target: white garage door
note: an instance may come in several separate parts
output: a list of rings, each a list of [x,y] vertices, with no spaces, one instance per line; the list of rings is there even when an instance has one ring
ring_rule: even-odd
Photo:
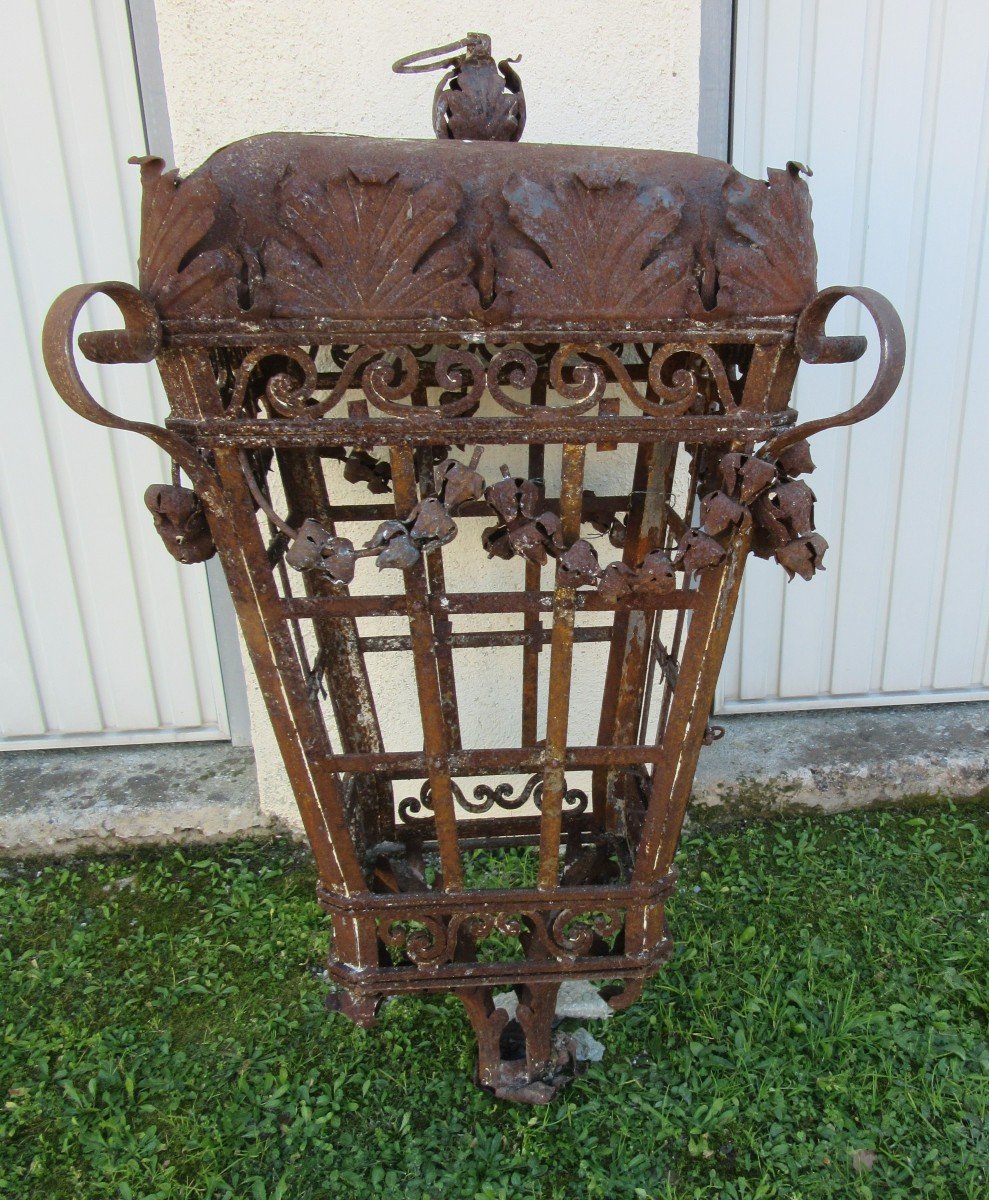
[[[722,710],[735,711],[976,699],[988,696],[989,562],[989,256],[986,252],[987,190],[989,183],[989,5],[985,0],[738,0],[732,160],[753,176],[793,158],[811,166],[821,284],[865,282],[888,295],[903,317],[908,339],[908,367],[900,390],[883,413],[853,430],[825,433],[814,441],[819,528],[832,544],[825,575],[787,585],[779,568],[753,561],[722,681]],[[797,400],[801,412],[814,415],[846,406],[868,386],[874,359],[849,367],[802,368]]]
[[[0,322],[3,335],[2,433],[0,455],[0,749],[223,737],[228,729],[204,568],[178,568],[157,539],[141,499],[147,483],[168,480],[167,463],[145,439],[100,430],[70,413],[52,392],[40,359],[41,326],[48,303],[73,282],[134,278],[139,195],[135,170],[125,160],[145,148],[126,4],[121,0],[9,0],[0,19],[6,47],[0,79]],[[87,376],[102,402],[133,417],[160,420],[167,407],[149,368],[117,367]]]

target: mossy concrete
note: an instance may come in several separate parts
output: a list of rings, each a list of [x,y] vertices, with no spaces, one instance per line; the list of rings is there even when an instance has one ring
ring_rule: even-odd
[[[694,806],[718,806],[743,816],[802,810],[836,811],[900,801],[920,796],[976,797],[989,788],[989,704],[979,703],[746,715],[717,718],[725,728],[725,737],[702,751],[694,784]]]
[[[91,847],[109,848],[146,843],[195,842],[261,832],[271,824],[260,812],[253,752],[248,748],[235,748],[224,742],[175,745],[17,752],[0,755],[0,855],[71,853]]]

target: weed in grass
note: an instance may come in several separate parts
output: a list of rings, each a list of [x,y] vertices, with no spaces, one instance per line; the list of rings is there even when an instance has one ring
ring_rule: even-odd
[[[323,1010],[326,928],[312,895],[313,872],[307,857],[290,843],[244,844],[3,869],[0,888],[0,1196],[61,1200],[219,1198],[254,1200],[407,1196],[414,1200],[643,1200],[957,1197],[982,1200],[989,1194],[989,912],[989,810],[945,807],[783,820],[691,832],[680,849],[681,883],[669,913],[678,953],[631,1010],[594,1029],[608,1053],[544,1110],[501,1104],[473,1087],[471,1030],[455,998],[408,998],[385,1005],[378,1029],[366,1032]],[[530,858],[521,853],[496,864],[477,854],[467,866],[472,881],[493,886],[530,883]]]

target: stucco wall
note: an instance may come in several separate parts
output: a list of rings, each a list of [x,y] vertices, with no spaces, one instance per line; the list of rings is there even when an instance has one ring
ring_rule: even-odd
[[[656,0],[627,4],[616,0],[565,0],[529,5],[477,2],[441,6],[432,0],[380,3],[330,0],[155,0],[176,163],[189,171],[222,144],[269,129],[412,137],[431,137],[430,111],[437,75],[394,76],[389,65],[401,56],[480,30],[491,34],[496,58],[519,53],[528,111],[525,140],[696,150],[697,138],[701,0]],[[511,745],[519,739],[519,650],[489,650],[457,654],[465,745]],[[378,654],[371,663],[389,750],[422,748],[411,665],[404,656]],[[478,569],[484,569],[486,587],[517,587],[518,565],[486,560],[479,543],[483,521],[461,521],[461,536],[448,548],[447,577],[452,590],[475,586]],[[256,689],[248,683],[263,808],[294,822],[294,803]],[[592,644],[580,648],[573,687],[572,741],[594,741],[605,648]],[[590,452],[586,485],[601,492],[628,489],[628,457]],[[494,478],[502,460],[524,474],[524,460],[491,449],[481,465],[487,477]],[[400,578],[377,577],[370,563],[363,563],[360,590],[400,587]],[[363,542],[371,531],[362,528],[342,531]]]

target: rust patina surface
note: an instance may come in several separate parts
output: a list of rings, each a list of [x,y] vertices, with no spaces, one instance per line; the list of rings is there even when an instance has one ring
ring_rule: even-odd
[[[868,288],[816,288],[809,191],[796,163],[752,181],[717,160],[652,151],[519,144],[526,104],[514,66],[495,62],[482,35],[397,63],[399,70],[443,69],[434,104],[435,142],[272,134],[226,146],[184,180],[153,157],[140,160],[144,195],[139,282],[73,287],[54,303],[45,330],[45,360],[60,395],[88,420],[151,437],[173,461],[172,482],[150,486],[145,499],[168,551],[184,563],[219,555],[319,870],[318,898],[333,922],[333,1005],[367,1024],[386,994],[452,989],[464,1003],[479,1039],[478,1081],[504,1098],[545,1102],[568,1073],[570,1046],[552,1034],[556,994],[564,978],[601,980],[612,1007],[627,1007],[672,950],[663,907],[675,884],[674,856],[700,748],[721,734],[707,720],[746,560],[751,552],[806,580],[822,567],[827,544],[815,527],[809,436],[874,414],[894,392],[905,358],[902,327],[889,303]],[[157,361],[172,409],[163,428],[105,411],[85,389],[74,361],[75,320],[96,292],[116,302],[125,327],[77,337],[92,362]],[[865,338],[825,334],[827,315],[843,296],[862,303],[878,329],[879,371],[868,393],[848,412],[799,425],[789,400],[798,362],[851,362],[865,351]],[[458,691],[487,684],[458,670],[458,650],[512,646],[519,652],[519,693],[489,700],[517,708],[522,734],[516,745],[463,746]],[[378,716],[367,660],[381,652],[411,657],[423,737],[419,750],[394,750]],[[608,645],[596,741],[577,745],[568,732],[574,663],[586,643]],[[537,847],[536,871],[529,887],[469,887],[464,851]],[[587,461],[632,446],[626,485],[606,496],[584,487]],[[475,590],[447,587],[443,548],[459,536],[476,544]],[[518,564],[516,589],[484,589],[484,562],[494,557]],[[358,573],[382,571],[401,585],[352,594]],[[524,475],[503,466],[499,447],[526,446]],[[514,1019],[491,998],[507,987],[520,998]],[[548,469],[546,446],[559,446],[559,469]]]

